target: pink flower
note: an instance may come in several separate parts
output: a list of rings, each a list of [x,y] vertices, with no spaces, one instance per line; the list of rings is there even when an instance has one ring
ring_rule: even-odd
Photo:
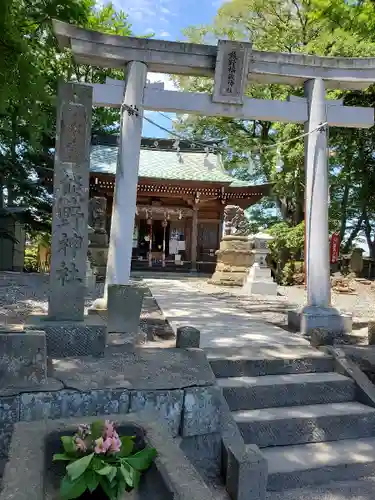
[[[103,446],[106,452],[109,451],[112,445],[112,438],[106,438],[104,441]]]
[[[112,438],[115,432],[114,426],[113,422],[111,422],[108,420],[105,421],[104,433],[104,437],[107,438]]]
[[[95,440],[95,446],[94,450],[96,454],[102,454],[106,453],[107,450],[104,446],[104,442],[103,438],[97,438],[99,439]]]
[[[98,454],[104,454],[108,451],[109,451],[112,445],[112,438],[106,438],[105,440],[102,438],[98,438],[95,442],[96,445],[94,451]]]
[[[115,432],[113,437],[111,438],[111,442],[110,451],[114,453],[119,452],[121,447],[121,441],[117,433]]]
[[[81,438],[77,437],[75,440],[75,442],[77,450],[84,452],[87,450],[86,444],[85,443]]]

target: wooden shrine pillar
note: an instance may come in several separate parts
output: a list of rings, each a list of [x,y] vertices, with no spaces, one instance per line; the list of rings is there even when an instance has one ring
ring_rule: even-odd
[[[198,205],[196,202],[193,207],[192,227],[191,240],[191,269],[192,273],[197,271],[196,261],[197,263],[197,251],[198,229]]]
[[[153,221],[152,217],[147,219],[147,223],[149,227],[149,245],[148,260],[149,266],[151,269],[152,265],[152,252],[153,234],[153,228],[152,223],[153,225]]]

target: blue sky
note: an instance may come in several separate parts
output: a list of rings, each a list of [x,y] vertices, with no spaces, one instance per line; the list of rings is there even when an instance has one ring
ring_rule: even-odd
[[[211,23],[219,7],[223,4],[225,0],[113,0],[114,5],[118,8],[123,10],[127,13],[135,35],[143,35],[147,33],[155,33],[155,38],[173,41],[185,40],[182,31],[187,26]],[[164,137],[168,135],[153,125],[144,120],[143,132],[143,136],[152,137]],[[172,126],[171,121],[157,113],[147,111],[146,116],[166,128],[171,130]],[[167,75],[155,74],[149,74],[150,81],[163,81],[167,90],[173,90],[173,84],[170,80]],[[170,118],[174,118],[174,114],[169,114]]]

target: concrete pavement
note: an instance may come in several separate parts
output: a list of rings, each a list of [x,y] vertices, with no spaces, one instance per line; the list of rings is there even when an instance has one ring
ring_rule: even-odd
[[[201,348],[224,347],[237,347],[241,346],[262,347],[268,346],[280,347],[284,345],[295,346],[310,346],[309,342],[298,334],[291,333],[274,325],[256,319],[250,314],[227,304],[211,295],[195,289],[194,286],[182,280],[154,279],[145,280],[164,315],[175,332],[179,326],[193,326],[201,331]]]

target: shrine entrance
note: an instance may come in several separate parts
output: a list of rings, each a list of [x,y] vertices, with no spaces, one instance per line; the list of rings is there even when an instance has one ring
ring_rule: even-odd
[[[247,120],[301,123],[307,132],[305,161],[306,183],[306,244],[305,251],[308,303],[303,313],[301,328],[304,333],[313,328],[328,329],[330,333],[343,331],[341,315],[330,306],[330,281],[328,215],[328,174],[327,131],[329,126],[368,128],[374,124],[373,108],[351,107],[344,106],[342,101],[325,100],[325,88],[356,90],[366,88],[375,81],[375,58],[357,58],[325,57],[296,54],[271,53],[254,50],[251,43],[219,39],[218,46],[149,40],[108,35],[85,30],[55,20],[54,29],[61,47],[70,47],[77,62],[107,67],[126,68],[126,79],[122,81],[109,81],[105,84],[93,84],[93,105],[98,106],[113,106],[121,109],[121,133],[116,176],[116,200],[113,211],[106,284],[125,284],[129,280],[132,255],[132,235],[136,210],[138,172],[143,114],[143,110],[198,114],[206,116],[224,116]],[[168,91],[147,87],[147,71],[196,76],[214,77],[213,94]],[[292,96],[285,101],[250,99],[243,96],[249,82],[285,84],[295,87],[304,87],[305,98]],[[199,198],[194,200],[193,218],[199,205]],[[197,224],[194,224],[194,240],[197,240]],[[225,205],[230,203],[229,197],[223,200]]]
[[[187,221],[183,216],[183,212],[179,211],[177,216],[176,210],[170,209],[162,209],[159,207],[143,207],[138,209],[138,213],[135,218],[132,259],[132,268],[136,270],[147,268],[179,268],[181,265],[188,264],[186,257],[185,233],[184,228]],[[190,215],[190,211],[186,209],[187,215]]]

